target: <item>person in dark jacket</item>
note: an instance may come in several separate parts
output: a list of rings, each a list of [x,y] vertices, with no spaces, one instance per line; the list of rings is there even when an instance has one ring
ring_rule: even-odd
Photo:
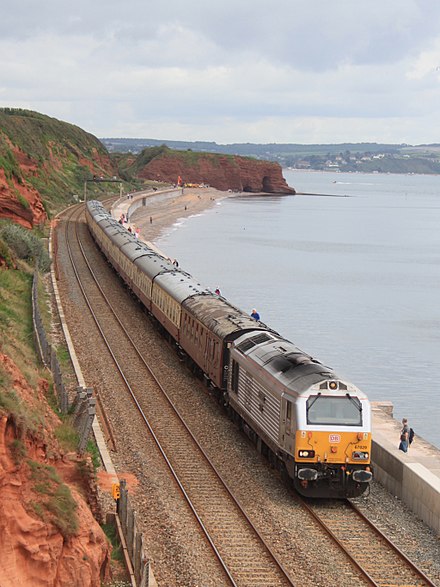
[[[406,452],[408,451],[409,443],[409,429],[408,422],[407,418],[403,418],[402,421],[402,427],[400,435],[400,439],[399,450],[403,450],[401,451]]]

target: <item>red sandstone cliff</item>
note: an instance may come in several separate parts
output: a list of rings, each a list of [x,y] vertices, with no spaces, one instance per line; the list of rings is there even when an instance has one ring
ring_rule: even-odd
[[[58,209],[73,202],[73,195],[82,193],[85,179],[97,175],[112,176],[116,175],[116,168],[105,148],[96,137],[75,126],[35,112],[20,109],[0,108],[0,218],[8,218],[28,229],[47,220],[46,210]]]
[[[63,456],[51,432],[58,423],[57,417],[49,408],[44,395],[46,382],[41,379],[37,392],[30,387],[8,355],[0,354],[0,360],[7,375],[11,380],[11,389],[27,408],[31,407],[41,422],[37,433],[24,431],[20,415],[10,413],[3,407],[0,411],[0,583],[1,587],[99,587],[102,579],[107,581],[109,570],[109,546],[105,535],[88,508],[82,493],[77,464],[67,454]],[[67,493],[68,486],[75,505],[75,518],[78,523],[78,529],[66,529],[56,520],[67,500],[63,499],[46,506],[55,477]],[[70,524],[69,518],[63,523]]]
[[[31,228],[35,225],[44,223],[47,217],[40,194],[32,185],[14,176],[7,178],[4,169],[0,168],[0,218],[4,218],[9,219],[27,228]],[[23,176],[31,176],[36,174],[36,164],[27,156],[15,147],[13,151],[22,171]]]
[[[223,191],[229,190],[258,193],[260,192],[286,194],[295,194],[295,190],[288,186],[282,174],[282,169],[279,164],[271,162],[237,156],[187,152],[164,149],[164,153],[155,157],[143,166],[139,166],[136,174],[139,178],[175,183],[179,175],[185,183],[204,183]]]

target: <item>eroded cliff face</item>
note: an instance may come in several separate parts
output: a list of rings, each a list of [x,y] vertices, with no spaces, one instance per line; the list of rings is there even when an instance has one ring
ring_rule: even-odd
[[[97,138],[75,126],[35,112],[20,109],[0,108],[0,218],[7,218],[27,228],[43,223],[47,218],[46,209],[53,211],[73,202],[73,195],[82,193],[85,179],[94,175],[111,177],[117,174],[116,168],[106,150]]]
[[[4,170],[0,168],[0,218],[9,219],[27,228],[31,228],[36,225],[43,223],[47,220],[47,215],[43,205],[41,197],[38,191],[28,184],[19,183],[16,178],[6,180],[5,174]]]
[[[228,156],[197,153],[193,158],[184,152],[175,152],[171,155],[164,155],[155,158],[137,172],[139,178],[175,183],[180,175],[184,183],[205,183],[219,190],[227,191],[228,190],[257,193],[262,192],[284,194],[295,194],[294,188],[289,187],[282,174],[282,169],[279,164],[271,162],[235,156]]]
[[[86,586],[99,587],[101,580],[108,580],[110,547],[102,529],[93,517],[82,494],[81,483],[75,455],[62,453],[52,432],[59,422],[45,400],[45,381],[41,380],[36,391],[29,386],[17,367],[7,355],[0,354],[3,369],[12,382],[11,391],[29,409],[35,410],[38,431],[24,430],[23,417],[10,413],[4,406],[0,410],[0,586],[5,587],[82,587]],[[67,513],[69,504],[74,504],[75,523]],[[56,500],[48,501],[54,493]]]

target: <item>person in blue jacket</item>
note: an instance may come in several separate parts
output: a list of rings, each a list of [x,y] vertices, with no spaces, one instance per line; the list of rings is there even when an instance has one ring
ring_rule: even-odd
[[[260,316],[256,309],[254,308],[252,311],[251,316],[254,320],[258,321],[260,320]]]

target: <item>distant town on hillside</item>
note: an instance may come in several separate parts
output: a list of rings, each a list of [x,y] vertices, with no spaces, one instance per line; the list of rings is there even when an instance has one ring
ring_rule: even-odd
[[[101,141],[110,152],[137,154],[147,147],[164,145],[177,150],[191,150],[201,152],[220,153],[246,156],[278,162],[284,168],[341,172],[411,173],[432,174],[440,174],[440,144],[421,145],[365,143],[323,144],[255,144],[251,143],[219,144],[213,142],[197,141],[193,142],[127,138],[102,138]]]

